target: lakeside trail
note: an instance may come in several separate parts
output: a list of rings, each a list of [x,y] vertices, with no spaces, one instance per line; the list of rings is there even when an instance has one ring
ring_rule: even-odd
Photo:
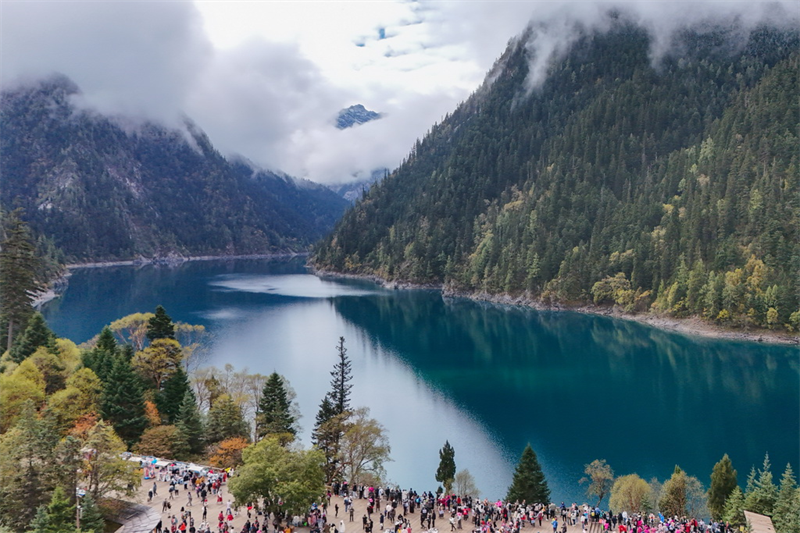
[[[187,491],[182,488],[174,499],[169,499],[169,483],[150,479],[143,479],[140,487],[132,501],[150,507],[160,514],[165,531],[169,531],[171,517],[175,515],[180,523],[181,507],[190,512],[195,521],[195,528],[202,522],[202,502],[194,496],[190,507],[188,503]],[[366,514],[368,499],[353,499],[354,517],[352,523],[344,509],[343,497],[332,495],[327,511],[329,523],[334,522],[338,525],[340,520],[344,521],[345,533],[364,533],[362,518]],[[234,498],[228,491],[227,484],[223,484],[221,490],[222,502],[218,504],[216,495],[209,495],[207,519],[213,533],[217,531],[217,518],[220,512],[225,512],[229,501],[233,502]],[[552,533],[551,523],[544,519],[541,526],[532,526],[527,522],[521,530],[526,533]],[[242,507],[234,514],[233,533],[240,533],[247,519],[246,508]],[[428,530],[420,525],[420,513],[408,514],[413,533],[427,532]],[[436,520],[436,529],[442,533],[450,533],[450,527],[447,512],[444,517]],[[382,533],[377,512],[373,512],[372,518],[374,522],[373,533]],[[473,528],[472,523],[465,520],[462,524],[462,529],[457,531],[461,533],[469,533]],[[148,503],[148,491],[152,489],[155,481],[158,493]],[[567,527],[568,533],[582,533],[581,525]],[[298,533],[310,533],[310,527],[299,527],[292,530]],[[172,505],[165,513],[162,510],[165,499]],[[339,507],[338,517],[334,515],[337,503]],[[259,522],[263,523],[263,517],[259,517]],[[561,530],[561,523],[559,519],[559,533]],[[274,531],[270,523],[270,532]],[[385,508],[385,500],[381,503]]]

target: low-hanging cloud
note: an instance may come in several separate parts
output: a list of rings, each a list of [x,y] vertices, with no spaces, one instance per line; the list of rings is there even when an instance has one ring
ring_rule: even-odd
[[[581,36],[591,32],[605,32],[612,26],[612,12],[645,28],[650,36],[649,56],[655,66],[674,49],[676,36],[681,29],[689,27],[701,31],[717,28],[720,24],[738,35],[740,44],[744,44],[749,33],[762,24],[787,27],[799,25],[800,3],[788,2],[740,0],[684,2],[658,2],[643,0],[617,0],[613,2],[587,3],[572,1],[556,4],[544,4],[545,8],[538,11],[528,25],[525,44],[530,56],[529,72],[526,81],[526,89],[530,91],[540,86],[547,77],[548,70],[554,61],[558,61]]]
[[[203,34],[201,18],[191,5],[182,2],[142,3],[121,1],[99,2],[56,1],[52,2],[0,2],[0,69],[3,85],[34,80],[58,72],[67,75],[80,87],[88,103],[101,112],[149,116],[159,118],[175,117],[211,56],[212,47]]]
[[[234,10],[258,9],[249,19],[248,27],[257,28],[260,20],[268,21],[274,31],[232,40],[223,47],[212,41],[208,15],[191,3],[136,1],[80,2],[67,0],[51,2],[0,2],[0,80],[4,87],[61,72],[71,78],[83,90],[79,103],[106,113],[179,125],[182,116],[189,116],[223,153],[239,153],[261,166],[321,182],[337,183],[369,174],[374,168],[395,168],[418,138],[480,85],[484,76],[509,40],[531,24],[528,46],[531,52],[530,88],[544,80],[550,62],[566,52],[582,30],[601,30],[608,25],[608,9],[616,8],[652,32],[651,55],[655,61],[669,49],[676,28],[714,17],[737,21],[741,28],[750,29],[765,19],[797,22],[797,2],[699,0],[688,4],[645,0],[496,2],[410,2],[402,0],[385,4],[295,3],[266,3],[228,2],[215,7],[217,16],[234,14]],[[358,103],[383,114],[382,119],[344,130],[335,129],[334,121],[339,109]],[[355,8],[351,31],[342,23],[352,19],[341,9]]]

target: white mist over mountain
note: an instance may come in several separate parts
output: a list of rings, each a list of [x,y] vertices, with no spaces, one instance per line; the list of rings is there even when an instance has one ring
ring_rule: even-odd
[[[645,0],[624,0],[616,2],[557,1],[413,2],[404,1],[368,2],[164,2],[133,1],[83,2],[64,0],[51,2],[0,2],[0,80],[4,86],[29,81],[57,72],[67,75],[82,89],[81,104],[106,113],[179,124],[183,115],[191,117],[223,153],[239,153],[262,166],[321,182],[340,182],[351,176],[366,176],[373,168],[394,168],[406,156],[413,142],[475,90],[508,41],[532,23],[534,38],[527,44],[535,50],[529,86],[540,84],[551,60],[567,49],[581,29],[602,29],[613,7],[652,30],[652,55],[656,60],[670,45],[671,36],[681,25],[717,19],[736,22],[743,33],[767,19],[797,24],[800,6],[797,2],[733,1],[654,2]],[[355,103],[380,111],[384,118],[341,131],[335,127],[336,113]]]

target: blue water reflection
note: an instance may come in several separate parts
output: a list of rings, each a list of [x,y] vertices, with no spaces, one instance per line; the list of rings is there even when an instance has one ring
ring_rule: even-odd
[[[372,415],[386,426],[391,440],[393,462],[387,465],[391,481],[420,490],[433,489],[439,449],[447,439],[454,445],[458,469],[468,468],[487,497],[503,497],[521,448],[529,441],[538,453],[556,499],[584,501],[579,481],[584,464],[604,457],[619,475],[635,471],[644,477],[668,477],[676,463],[707,484],[712,465],[727,452],[742,477],[769,452],[778,477],[787,461],[798,471],[800,449],[800,353],[797,348],[686,337],[630,322],[566,312],[542,312],[445,299],[431,291],[389,291],[363,281],[319,279],[304,272],[301,260],[288,261],[231,261],[188,263],[177,268],[127,267],[75,271],[66,294],[43,310],[56,333],[83,342],[116,318],[163,304],[174,319],[206,325],[216,336],[207,364],[235,366],[264,374],[277,371],[287,376],[298,394],[303,440],[308,442],[317,407],[328,387],[337,338],[344,335],[354,374],[353,405],[370,407]]]

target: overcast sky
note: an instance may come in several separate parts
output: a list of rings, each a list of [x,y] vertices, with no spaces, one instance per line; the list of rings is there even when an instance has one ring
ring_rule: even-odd
[[[0,79],[5,86],[59,72],[71,77],[83,91],[83,104],[103,111],[176,123],[183,114],[194,120],[224,154],[239,153],[262,166],[320,182],[335,183],[379,167],[394,168],[408,152],[413,142],[477,88],[510,39],[521,32],[530,20],[544,22],[534,43],[544,58],[558,53],[570,43],[573,20],[595,26],[611,2],[581,0],[549,1],[456,0],[435,2],[390,0],[351,1],[331,0],[301,1],[74,1],[0,0]],[[622,5],[664,40],[676,23],[719,13],[752,24],[774,12],[772,3],[760,0],[668,2],[641,0],[620,0],[612,5]],[[334,128],[337,111],[358,102],[385,115],[383,119],[343,131]],[[796,17],[800,2],[784,2],[784,7]],[[542,62],[533,66],[537,77],[542,78],[546,70]]]

